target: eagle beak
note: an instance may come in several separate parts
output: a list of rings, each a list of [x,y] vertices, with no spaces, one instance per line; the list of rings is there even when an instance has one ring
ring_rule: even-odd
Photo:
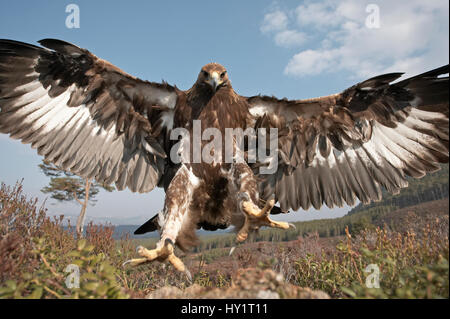
[[[219,74],[217,72],[213,72],[208,81],[208,82],[214,90],[215,92],[217,88],[221,83],[222,83]]]

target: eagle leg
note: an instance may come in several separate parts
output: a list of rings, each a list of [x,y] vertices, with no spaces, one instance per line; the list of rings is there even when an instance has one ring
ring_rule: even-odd
[[[178,170],[172,180],[166,192],[164,208],[158,215],[158,222],[161,238],[155,249],[149,250],[141,246],[137,247],[137,252],[142,258],[133,259],[125,263],[136,265],[156,260],[161,262],[168,261],[180,272],[185,272],[189,280],[191,280],[190,274],[187,268],[181,260],[174,253],[174,247],[175,243],[179,244],[182,239],[183,233],[180,233],[183,227],[188,220],[189,209],[192,199],[193,193],[198,184],[198,178],[193,175],[192,171],[183,164]]]
[[[244,224],[238,233],[236,238],[238,242],[242,242],[246,240],[251,229],[258,229],[263,226],[271,227],[273,228],[288,229],[292,225],[286,222],[281,222],[275,221],[270,219],[269,214],[271,210],[275,204],[275,199],[273,198],[266,202],[265,206],[261,209],[250,200],[242,201],[242,211],[244,212],[245,218]]]
[[[161,262],[168,261],[174,266],[174,268],[181,272],[185,272],[189,277],[190,275],[187,269],[181,259],[177,257],[174,253],[174,245],[170,239],[166,239],[163,245],[159,245],[160,247],[150,250],[142,246],[137,246],[137,253],[144,258],[139,258],[133,259],[126,261],[123,265],[139,266],[138,265],[156,260]]]

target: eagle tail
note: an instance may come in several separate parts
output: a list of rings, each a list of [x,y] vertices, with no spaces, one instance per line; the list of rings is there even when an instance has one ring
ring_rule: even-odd
[[[152,218],[135,230],[134,235],[139,235],[144,234],[148,232],[156,231],[158,228],[157,224],[158,226],[157,218],[158,220],[158,215],[156,215],[152,217]]]

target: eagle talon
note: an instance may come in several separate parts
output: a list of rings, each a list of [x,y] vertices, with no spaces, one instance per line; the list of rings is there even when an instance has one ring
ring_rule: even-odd
[[[268,216],[271,210],[275,204],[275,200],[272,196],[272,198],[268,200],[265,204],[265,206],[261,209],[250,200],[249,201],[245,201],[242,203],[242,207],[244,212],[249,217],[257,218],[257,219],[261,218],[265,216]]]
[[[238,243],[240,243],[246,240],[248,236],[249,231],[248,222],[246,218],[246,221],[244,225],[238,233],[236,237],[237,244]]]
[[[265,206],[261,209],[250,200],[242,202],[242,209],[245,215],[245,220],[244,224],[238,233],[235,240],[239,243],[244,241],[248,238],[249,230],[252,229],[258,229],[263,226],[274,228],[287,229],[292,228],[297,228],[292,223],[282,222],[275,221],[269,218],[269,215],[271,210],[275,204],[275,199],[273,196],[268,200],[266,201]]]
[[[125,266],[129,265],[133,267],[145,263],[149,261],[145,258],[135,258],[137,259],[132,259],[125,261],[122,265],[122,267],[127,267]]]
[[[149,262],[156,260],[163,262],[167,260],[174,266],[174,268],[181,272],[185,272],[188,278],[193,278],[192,277],[182,261],[174,253],[174,247],[172,241],[166,241],[163,246],[150,250],[149,250],[142,246],[137,246],[136,250],[139,255],[143,257],[129,260],[123,263],[123,266],[129,265],[134,266]]]

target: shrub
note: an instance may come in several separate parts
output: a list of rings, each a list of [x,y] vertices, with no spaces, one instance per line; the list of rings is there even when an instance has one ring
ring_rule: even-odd
[[[117,283],[116,276],[117,269],[111,266],[105,259],[104,253],[93,254],[94,246],[87,244],[87,240],[80,240],[76,249],[71,251],[65,257],[55,254],[54,249],[45,238],[35,238],[32,253],[40,262],[34,271],[21,274],[17,280],[6,280],[4,286],[0,287],[0,298],[72,298],[76,299],[81,298],[112,299],[128,297],[123,288]],[[76,275],[80,276],[71,283],[76,286],[70,286],[71,279],[66,272],[68,265],[77,267]]]
[[[337,245],[337,252],[330,255],[324,253],[319,257],[311,255],[297,261],[297,271],[296,284],[326,291],[335,297],[372,298],[449,298],[449,286],[448,265],[449,251],[448,232],[444,237],[439,230],[446,220],[448,230],[448,218],[435,219],[434,224],[428,224],[419,237],[413,231],[402,234],[378,228],[373,231],[369,230],[362,231],[360,236],[354,239],[347,230],[346,238]],[[372,272],[367,267],[374,264],[379,270],[379,288],[368,288],[365,281]]]
[[[192,272],[194,283],[204,287],[229,287],[238,269],[248,267],[270,268],[281,274],[285,280],[296,285],[324,291],[334,298],[449,298],[449,239],[449,220],[448,215],[406,213],[386,220],[390,226],[376,227],[371,223],[373,219],[359,219],[351,223],[352,236],[348,227],[344,228],[345,236],[325,239],[320,237],[321,221],[314,221],[313,231],[306,236],[297,234],[297,239],[289,242],[251,242],[238,246],[232,256],[228,258],[229,246],[234,245],[234,236],[209,237],[204,240],[202,253],[185,256],[177,252]],[[182,273],[176,272],[170,264],[151,263],[135,268],[123,268],[121,263],[136,256],[135,248],[137,244],[154,246],[154,239],[142,241],[132,240],[127,236],[118,241],[113,239],[114,226],[89,224],[86,229],[86,239],[77,242],[72,226],[63,227],[63,216],[48,218],[44,207],[37,207],[37,200],[27,200],[20,183],[11,188],[1,184],[0,192],[0,298],[139,298],[158,288],[169,285],[183,289],[191,284]],[[379,288],[368,288],[366,282],[373,273],[365,271],[370,264],[379,269]],[[79,287],[69,288],[71,279],[78,269]],[[327,228],[331,221],[322,221]],[[336,228],[336,234],[340,234],[340,230]],[[281,236],[279,240],[288,240]],[[263,236],[270,233],[263,231]]]

